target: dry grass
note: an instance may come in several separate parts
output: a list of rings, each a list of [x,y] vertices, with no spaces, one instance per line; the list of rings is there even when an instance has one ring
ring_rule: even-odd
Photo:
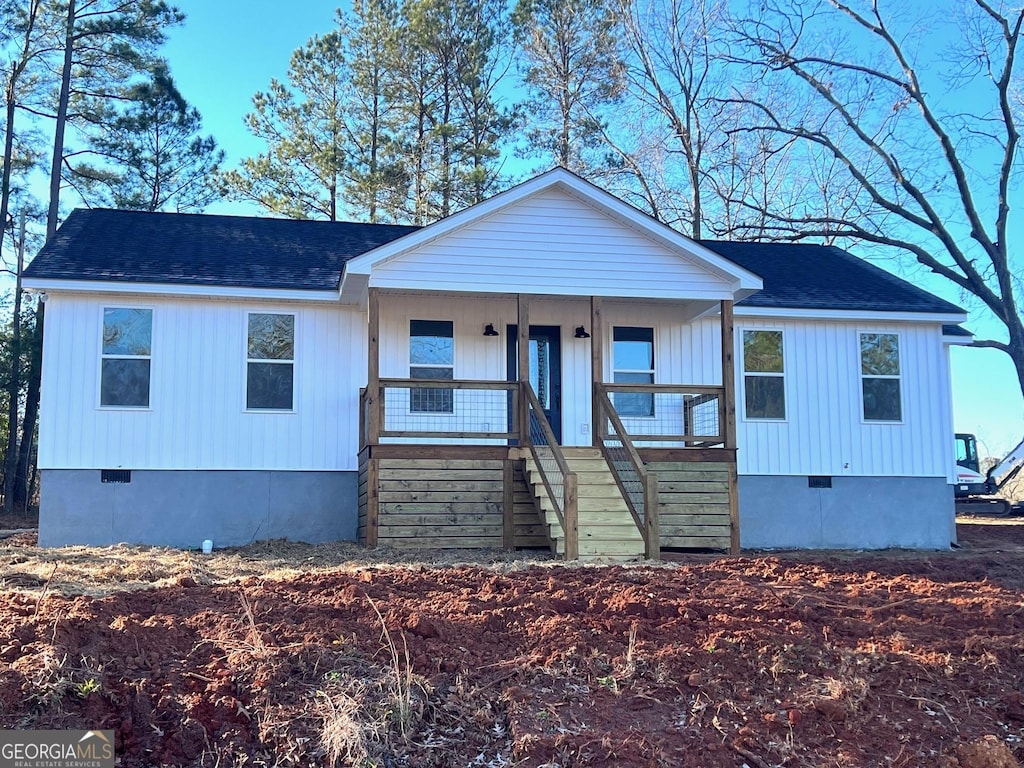
[[[208,556],[196,550],[127,545],[41,549],[17,537],[0,540],[0,590],[27,593],[39,598],[42,590],[45,594],[102,596],[112,593],[191,583],[206,586],[228,584],[252,577],[275,580],[291,578],[304,574],[371,569],[451,567],[466,564],[489,567],[500,573],[536,565],[581,568],[601,568],[601,563],[563,563],[544,551],[509,552],[490,549],[443,550],[439,549],[408,551],[383,546],[373,550],[349,541],[313,545],[280,540],[260,542],[244,547],[219,550]],[[962,529],[1024,526],[1024,517],[999,519],[970,517],[957,520]],[[860,551],[787,551],[790,560],[855,559],[864,556]],[[673,567],[676,563],[714,562],[720,555],[665,554],[668,562],[623,564],[623,567]],[[907,550],[883,550],[872,555],[892,559],[926,559],[959,555]],[[999,551],[1023,551],[1024,546],[1000,542]]]
[[[317,709],[321,722],[321,748],[330,765],[379,765],[377,758],[392,750],[393,742],[405,742],[423,713],[423,700],[428,696],[428,686],[414,675],[405,634],[400,628],[397,635],[401,642],[401,650],[375,602],[367,594],[366,599],[380,623],[382,649],[389,659],[370,679],[361,679],[352,675],[351,671],[334,671],[325,676],[326,689],[317,692]]]
[[[543,552],[506,552],[498,550],[423,550],[412,552],[383,547],[371,551],[352,541],[313,545],[277,540],[257,543],[246,547],[224,549],[207,556],[198,551],[159,547],[119,545],[106,547],[81,546],[45,549],[0,539],[0,590],[23,591],[37,596],[41,587],[49,582],[48,592],[53,594],[102,596],[111,593],[182,584],[215,585],[230,583],[250,577],[284,579],[304,574],[372,568],[412,568],[421,566],[442,567],[467,563],[511,569],[553,560]]]

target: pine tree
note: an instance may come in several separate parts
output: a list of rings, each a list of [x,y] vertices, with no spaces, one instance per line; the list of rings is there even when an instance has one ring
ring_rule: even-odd
[[[345,32],[347,57],[350,74],[346,93],[349,140],[350,180],[345,189],[347,203],[353,211],[362,213],[366,220],[373,223],[383,220],[394,221],[403,219],[404,203],[408,193],[409,175],[400,159],[399,147],[395,133],[400,107],[398,96],[399,13],[395,0],[354,0],[351,15],[341,15],[338,20]]]
[[[315,37],[293,54],[288,71],[288,84],[272,79],[269,91],[257,93],[253,98],[254,110],[245,117],[249,130],[267,143],[267,152],[243,161],[241,169],[223,174],[220,183],[228,194],[256,202],[269,211],[294,218],[323,218],[334,221],[339,218],[339,198],[350,177],[346,89],[349,73],[345,58],[341,29]]]
[[[519,0],[513,14],[517,36],[523,48],[525,81],[529,94],[526,110],[530,127],[526,134],[531,147],[550,155],[556,164],[578,172],[585,172],[592,162],[587,155],[600,148],[602,139],[602,110],[620,97],[623,86],[623,68],[620,56],[615,14],[604,0]]]
[[[155,67],[149,80],[125,88],[120,102],[92,105],[91,110],[102,118],[87,143],[89,148],[82,156],[100,160],[99,164],[85,162],[69,163],[70,174],[88,201],[94,202],[93,197],[122,209],[200,211],[220,195],[211,182],[224,156],[213,137],[201,135],[202,119],[198,110],[188,104],[177,88],[165,65]]]
[[[455,49],[458,76],[459,122],[458,128],[462,157],[456,180],[457,201],[461,207],[479,203],[495,192],[502,182],[500,175],[502,146],[509,137],[514,123],[514,111],[500,106],[498,98],[498,89],[512,65],[512,26],[505,0],[455,0],[460,10],[461,24],[466,33],[465,44]]]
[[[506,139],[512,126],[511,113],[497,105],[497,87],[509,65],[510,26],[504,0],[409,0],[403,8],[404,26],[402,62],[403,102],[405,106],[405,147],[413,173],[411,208],[415,222],[423,223],[444,217],[487,196],[497,184],[501,142]]]

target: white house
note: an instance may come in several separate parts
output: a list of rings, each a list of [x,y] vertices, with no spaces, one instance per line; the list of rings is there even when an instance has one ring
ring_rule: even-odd
[[[25,286],[47,296],[38,463],[41,470],[40,544],[139,542],[193,547],[208,537],[220,546],[278,537],[310,541],[348,539],[408,546],[551,546],[571,557],[655,555],[665,548],[890,547],[946,548],[955,539],[948,346],[969,341],[962,310],[836,248],[816,245],[693,241],[560,168],[425,228],[107,210],[76,210],[26,271]]]

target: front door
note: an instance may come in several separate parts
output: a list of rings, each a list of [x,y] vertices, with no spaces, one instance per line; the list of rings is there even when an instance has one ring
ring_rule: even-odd
[[[530,381],[557,441],[562,442],[560,326],[538,326],[530,325]],[[507,361],[508,381],[517,381],[518,341],[517,325],[509,325],[507,330],[508,348]]]

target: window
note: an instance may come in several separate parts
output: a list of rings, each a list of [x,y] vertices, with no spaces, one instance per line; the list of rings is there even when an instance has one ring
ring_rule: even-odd
[[[103,331],[101,361],[100,406],[107,407],[149,408],[150,397],[152,322],[152,309],[116,308],[103,309]]]
[[[614,327],[613,332],[613,382],[624,384],[654,384],[654,328],[622,327]],[[650,392],[614,392],[613,397],[615,407],[620,416],[639,417],[654,417],[654,394]]]
[[[783,335],[782,330],[744,330],[743,335],[743,359],[745,415],[749,419],[785,420],[785,401]]]
[[[899,341],[897,333],[860,333],[860,340],[863,412],[865,421],[890,421],[897,422],[902,420],[900,381]]]
[[[253,410],[292,410],[294,406],[294,336],[295,316],[291,314],[252,313],[248,314],[246,408]]]
[[[454,376],[454,356],[453,325],[451,321],[410,320],[410,379],[433,379],[452,380]],[[422,413],[453,413],[453,390],[438,388],[419,388],[410,390],[410,411]]]

